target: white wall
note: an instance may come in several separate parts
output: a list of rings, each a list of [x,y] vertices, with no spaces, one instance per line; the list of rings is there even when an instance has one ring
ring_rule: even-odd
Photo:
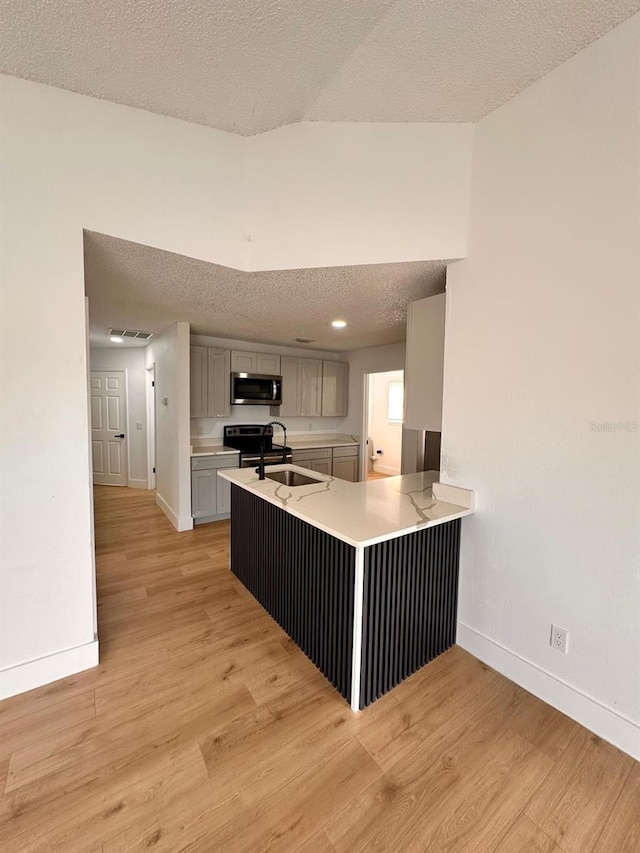
[[[368,410],[368,437],[371,438],[373,447],[369,446],[368,453],[376,456],[373,467],[376,472],[392,475],[397,475],[401,473],[401,459],[403,422],[389,422],[388,417],[388,395],[390,382],[404,382],[404,370],[372,374],[369,381]],[[381,455],[377,455],[377,451],[382,451]]]
[[[95,370],[126,370],[127,388],[127,430],[126,434],[127,446],[128,478],[127,486],[135,488],[147,488],[147,442],[145,352],[142,348],[119,348],[115,345],[110,348],[90,348],[90,369]],[[139,423],[143,427],[139,430],[135,424]]]
[[[372,169],[342,171],[342,190],[360,234],[374,235],[369,240],[357,239],[348,253],[335,238],[336,205],[314,203],[320,188],[334,182],[334,159],[325,156],[327,131],[310,125],[295,137],[298,152],[288,147],[293,177],[278,163],[277,203],[260,198],[272,189],[267,173],[272,157],[257,152],[262,164],[247,167],[248,152],[255,149],[247,140],[207,128],[2,75],[0,93],[3,125],[1,159],[2,350],[1,387],[4,410],[13,413],[2,422],[3,540],[0,668],[4,693],[26,689],[94,663],[90,491],[83,290],[83,228],[241,269],[279,265],[290,248],[288,267],[345,263],[370,263],[381,260],[378,239],[382,213],[371,205],[372,197],[385,200],[384,218],[399,236],[385,261],[424,258],[425,234],[439,210],[447,191],[425,193],[424,181],[409,182],[422,172],[411,170],[398,196],[390,190],[385,176],[393,164],[407,161],[426,134],[415,125],[408,125],[390,141],[386,126],[367,126],[369,135],[384,138],[385,161],[379,169],[380,193],[371,193]],[[468,202],[456,200],[438,256],[465,253]],[[468,196],[469,184],[453,173],[448,159],[443,174],[452,178],[451,197]],[[33,442],[33,424],[43,422],[56,412],[56,428]],[[300,162],[316,179],[304,187],[296,181]],[[246,236],[253,228],[260,240],[260,253],[251,253]],[[293,219],[298,219],[296,237],[306,236],[296,251],[289,230]],[[464,132],[454,126],[446,137],[453,147]],[[470,157],[472,134],[468,128],[461,146]],[[56,381],[41,383],[43,363]],[[38,538],[31,532],[32,519],[38,518]],[[29,329],[30,347],[24,347],[24,329]],[[360,139],[360,127],[352,126],[353,139]],[[182,471],[178,491],[181,496],[185,483]],[[435,183],[438,169],[430,168]]]
[[[153,340],[144,350],[147,369],[155,365],[155,385],[156,485],[156,501],[174,525],[180,531],[192,529],[190,476],[190,457],[191,449],[189,408],[190,404],[189,323],[177,322]]]
[[[83,226],[178,252],[210,257],[224,264],[241,262],[238,185],[242,175],[241,153],[233,136],[16,79],[0,77],[2,122],[0,255],[2,288],[0,381],[4,411],[12,414],[2,419],[2,523],[0,689],[7,696],[96,663],[97,655],[93,623],[91,507],[84,309]],[[41,432],[34,442],[34,424],[48,423],[55,412],[55,428]],[[51,381],[40,381],[45,364]],[[30,345],[25,347],[24,330],[28,328]],[[38,537],[33,537],[33,523],[38,523]]]
[[[640,16],[633,17],[480,122],[476,134],[469,259],[449,268],[444,394],[443,481],[477,489],[478,512],[464,522],[458,640],[478,656],[640,759],[640,493],[639,398],[640,200],[639,196]],[[570,630],[570,652],[565,656],[548,645],[551,622]],[[593,423],[627,424],[609,431],[593,431]]]
[[[247,139],[247,188],[248,194],[247,233],[250,237],[250,269],[271,269],[465,257],[466,253],[473,124],[388,124],[308,122],[289,126]]]

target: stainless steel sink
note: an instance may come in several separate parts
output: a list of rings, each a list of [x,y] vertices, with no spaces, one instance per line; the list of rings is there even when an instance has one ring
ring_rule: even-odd
[[[322,480],[313,478],[296,471],[288,470],[283,471],[269,472],[264,473],[267,478],[291,487],[301,486],[325,482]]]

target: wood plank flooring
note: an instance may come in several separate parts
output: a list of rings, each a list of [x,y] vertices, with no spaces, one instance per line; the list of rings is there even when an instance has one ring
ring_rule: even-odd
[[[357,716],[228,571],[228,524],[223,522],[176,534],[148,492],[99,486],[95,491],[100,653],[100,667],[0,703],[0,850],[7,853],[120,853],[138,851],[251,853],[255,851],[451,853],[632,853],[640,851],[640,765],[455,647]]]

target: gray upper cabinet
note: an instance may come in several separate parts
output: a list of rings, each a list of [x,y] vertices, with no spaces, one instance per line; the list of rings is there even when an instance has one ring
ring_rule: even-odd
[[[282,417],[345,417],[348,412],[348,363],[290,356],[282,356],[263,353],[235,351],[195,345],[190,347],[190,367],[191,417],[225,418],[231,415],[230,394],[230,373],[253,373],[282,376],[282,404],[278,407],[272,407],[272,414]]]
[[[321,412],[322,416],[341,417],[347,416],[348,411],[348,363],[329,361],[322,361],[322,393]]]
[[[207,365],[207,348],[200,346],[191,346],[190,351],[190,401],[191,417],[207,417],[208,412],[207,389],[208,366]]]
[[[283,356],[281,360],[282,382],[282,403],[279,409],[279,416],[284,417],[316,417],[321,415],[322,385],[322,364],[320,360]]]
[[[235,373],[249,373],[269,375],[280,375],[281,371],[281,357],[278,355],[254,352],[236,351],[232,351],[231,356],[231,370]]]
[[[301,415],[300,380],[300,365],[301,359],[296,357],[282,356],[281,361],[282,389],[282,401],[278,412],[281,417],[293,417]]]
[[[322,415],[322,362],[319,360],[307,359],[301,359],[300,378],[301,416],[306,417],[315,417]]]
[[[229,417],[231,413],[230,398],[230,351],[224,349],[208,348],[208,417]]]
[[[191,346],[190,351],[190,371],[191,417],[229,417],[231,412],[230,403],[230,351],[211,347]]]
[[[404,427],[408,429],[441,432],[442,420],[445,320],[446,298],[444,293],[410,303],[408,312],[406,354],[405,385],[405,408]]]

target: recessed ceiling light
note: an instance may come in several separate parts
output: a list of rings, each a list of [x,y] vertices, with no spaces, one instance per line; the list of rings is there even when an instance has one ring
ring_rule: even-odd
[[[345,328],[347,324],[346,321],[342,320],[335,320],[330,324],[335,328]]]
[[[119,336],[112,335],[111,337],[110,335],[110,341],[116,343],[121,343],[123,342],[123,338]]]

